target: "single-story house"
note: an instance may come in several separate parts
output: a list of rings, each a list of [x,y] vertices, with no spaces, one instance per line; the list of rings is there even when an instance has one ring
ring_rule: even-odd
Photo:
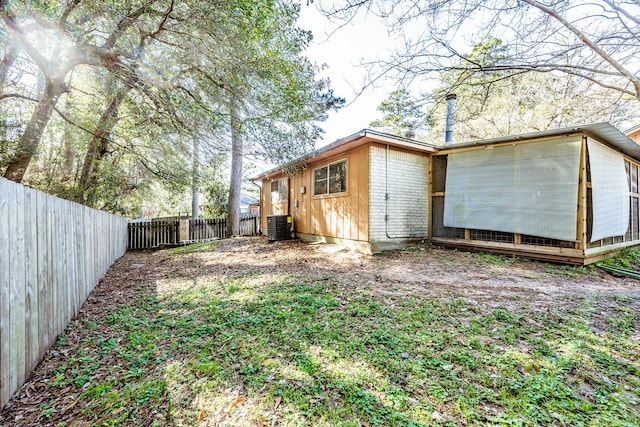
[[[255,177],[253,181],[261,181],[261,227],[267,233],[267,217],[274,215],[289,215],[291,231],[303,241],[325,241],[346,244],[368,252],[400,247],[412,241],[428,241],[440,245],[511,254],[577,264],[589,264],[627,247],[640,245],[639,200],[640,145],[607,122],[440,146],[366,129],[319,149],[285,169],[276,168]]]

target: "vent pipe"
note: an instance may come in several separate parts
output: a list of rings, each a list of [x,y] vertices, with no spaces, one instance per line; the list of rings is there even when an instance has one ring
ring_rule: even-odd
[[[446,119],[445,132],[445,145],[451,144],[453,141],[453,130],[454,114],[455,102],[457,97],[454,93],[450,93],[446,95],[447,107]]]

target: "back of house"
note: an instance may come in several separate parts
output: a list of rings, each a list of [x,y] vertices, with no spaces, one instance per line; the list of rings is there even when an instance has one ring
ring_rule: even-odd
[[[640,165],[640,145],[610,124],[600,123],[448,145],[440,147],[411,139],[368,130],[364,130],[316,151],[290,168],[288,173],[278,167],[253,179],[262,181],[261,204],[263,233],[267,233],[267,216],[285,215],[294,236],[305,241],[337,242],[368,252],[401,247],[413,241],[428,241],[439,245],[503,253],[577,264],[589,264],[628,247],[640,244],[638,169]]]

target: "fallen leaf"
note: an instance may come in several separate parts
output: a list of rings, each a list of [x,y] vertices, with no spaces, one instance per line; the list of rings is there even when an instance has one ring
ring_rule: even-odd
[[[232,403],[231,407],[235,407],[236,406],[243,401],[243,397],[242,396],[238,396],[238,398]]]

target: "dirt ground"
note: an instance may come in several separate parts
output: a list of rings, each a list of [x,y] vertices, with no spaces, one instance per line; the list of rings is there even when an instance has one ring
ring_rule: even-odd
[[[607,312],[620,297],[625,297],[630,310],[640,310],[640,281],[615,277],[594,268],[578,269],[514,258],[498,257],[418,245],[403,250],[387,252],[380,255],[366,255],[332,244],[305,244],[295,241],[268,243],[264,238],[234,238],[218,242],[214,250],[177,256],[166,250],[151,252],[130,252],[117,261],[93,292],[65,333],[64,345],[52,348],[26,383],[0,413],[0,425],[91,425],[75,422],[81,418],[81,389],[52,387],[51,382],[57,366],[74,351],[74,347],[98,333],[108,338],[110,331],[88,329],[82,326],[93,319],[100,319],[138,298],[162,291],[162,284],[177,274],[186,278],[214,280],[246,275],[271,273],[325,277],[338,280],[342,286],[357,287],[359,292],[380,296],[391,303],[409,295],[432,298],[452,297],[464,299],[478,305],[482,311],[501,307],[510,310],[548,310],[581,304],[586,298],[596,303],[601,320],[606,322]],[[49,418],[42,417],[42,404],[55,399],[59,414]]]
[[[516,309],[524,307],[547,310],[557,306],[573,305],[584,298],[607,299],[617,297],[628,297],[634,299],[640,298],[640,281],[628,278],[617,277],[594,268],[577,269],[572,267],[520,259],[459,251],[424,245],[415,245],[403,250],[385,252],[379,255],[367,255],[333,244],[304,244],[296,241],[268,243],[258,240],[233,239],[225,242],[220,249],[228,250],[224,263],[232,266],[253,264],[257,267],[268,269],[282,269],[294,273],[322,275],[330,275],[350,286],[358,286],[363,291],[391,297],[407,294],[458,297],[470,300],[487,309],[497,308]]]

